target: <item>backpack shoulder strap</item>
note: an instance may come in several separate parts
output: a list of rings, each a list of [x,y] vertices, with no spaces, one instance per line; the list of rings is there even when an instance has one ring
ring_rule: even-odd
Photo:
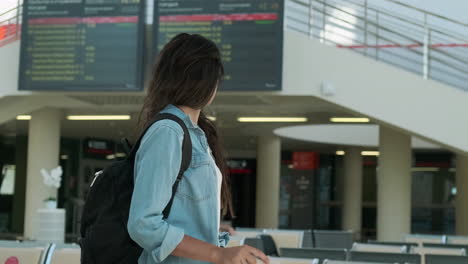
[[[182,147],[182,156],[181,165],[178,173],[177,178],[172,188],[172,195],[170,200],[168,204],[163,211],[163,216],[165,220],[169,215],[172,205],[175,194],[178,188],[179,183],[183,176],[183,175],[188,168],[190,164],[192,157],[192,143],[189,131],[183,120],[175,115],[167,113],[163,113],[157,115],[155,119],[145,130],[135,144],[130,152],[128,158],[134,161],[137,151],[141,143],[141,141],[144,135],[151,126],[158,121],[168,119],[173,121],[179,124],[184,131],[184,135]]]

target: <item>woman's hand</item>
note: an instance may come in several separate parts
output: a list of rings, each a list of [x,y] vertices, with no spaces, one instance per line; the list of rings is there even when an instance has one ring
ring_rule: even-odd
[[[226,248],[219,248],[214,256],[214,264],[257,264],[257,259],[261,260],[265,264],[269,264],[269,259],[264,253],[257,249],[246,245],[241,246]]]

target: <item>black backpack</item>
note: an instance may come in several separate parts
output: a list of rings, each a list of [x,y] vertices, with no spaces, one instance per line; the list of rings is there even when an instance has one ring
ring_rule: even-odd
[[[134,165],[136,153],[143,137],[144,132],[129,153],[126,159],[112,163],[112,164],[96,174],[89,191],[83,210],[80,229],[81,237],[79,242],[81,249],[81,264],[136,264],[143,249],[129,237],[127,226],[130,206],[134,185]],[[172,197],[162,213],[165,220],[168,217],[178,185],[191,161],[192,153],[192,146],[190,136],[187,128],[182,120],[174,115],[165,113],[166,114],[159,114],[153,122],[146,128],[145,133],[151,125],[160,120],[169,119],[178,123],[184,129],[184,136],[182,150],[182,160],[180,170],[172,190]]]

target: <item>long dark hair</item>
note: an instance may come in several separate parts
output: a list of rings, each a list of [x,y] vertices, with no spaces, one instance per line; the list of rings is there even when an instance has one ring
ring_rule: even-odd
[[[229,212],[233,217],[233,213],[229,180],[229,175],[224,151],[219,134],[215,125],[203,112],[203,108],[207,105],[214,94],[224,75],[224,70],[219,50],[213,42],[199,35],[182,33],[176,36],[168,43],[164,47],[157,57],[147,95],[140,113],[138,135],[155,119],[156,115],[168,105],[184,106],[202,110],[199,117],[198,125],[205,133],[216,163],[222,173],[223,178],[221,196],[222,212],[224,216]]]

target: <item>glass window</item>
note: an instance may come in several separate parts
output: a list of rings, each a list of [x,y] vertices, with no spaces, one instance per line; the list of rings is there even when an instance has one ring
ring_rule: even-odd
[[[2,169],[1,174],[0,181],[1,179],[0,186],[0,195],[12,195],[14,194],[15,176],[15,165],[4,165]]]

